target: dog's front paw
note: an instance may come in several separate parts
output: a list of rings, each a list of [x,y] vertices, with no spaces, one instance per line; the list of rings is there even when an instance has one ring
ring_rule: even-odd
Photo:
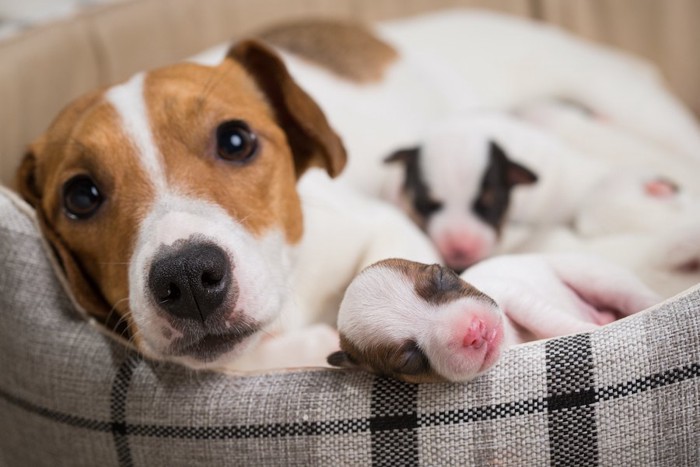
[[[329,355],[328,361],[331,365],[343,367],[360,367],[369,371],[411,382],[467,381],[484,372],[496,362],[503,344],[504,322],[503,313],[492,299],[462,280],[450,269],[436,265],[428,265],[402,260],[393,259],[379,262],[364,270],[348,287],[339,312],[338,325],[342,350]]]

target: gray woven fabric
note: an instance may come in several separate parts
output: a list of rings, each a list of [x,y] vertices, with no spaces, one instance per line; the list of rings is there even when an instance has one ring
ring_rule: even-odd
[[[544,465],[700,465],[700,288],[688,292],[652,310],[594,332],[516,347],[488,374],[470,384],[410,385],[351,371],[317,370],[242,377],[190,372],[180,366],[146,361],[102,334],[75,311],[52,272],[31,219],[5,193],[0,196],[0,465],[16,466],[67,465],[171,466],[184,465]]]

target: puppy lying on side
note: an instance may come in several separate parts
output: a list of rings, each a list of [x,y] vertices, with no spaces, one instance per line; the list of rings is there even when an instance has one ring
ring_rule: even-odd
[[[502,226],[507,222],[531,225],[559,225],[572,222],[585,199],[604,178],[610,176],[610,168],[601,162],[589,160],[556,137],[514,117],[498,113],[479,113],[472,116],[437,122],[430,127],[419,146],[397,151],[386,159],[387,163],[400,166],[402,173],[395,177],[384,196],[405,210],[424,229],[438,249],[447,265],[458,271],[493,254]]]
[[[507,346],[532,340],[588,331],[657,304],[661,299],[629,272],[595,257],[570,255],[515,255],[486,260],[458,276],[449,268],[394,259],[379,262],[364,270],[348,287],[339,312],[338,321],[342,350],[329,355],[328,362],[334,366],[363,369],[411,382],[467,381],[488,370]]]

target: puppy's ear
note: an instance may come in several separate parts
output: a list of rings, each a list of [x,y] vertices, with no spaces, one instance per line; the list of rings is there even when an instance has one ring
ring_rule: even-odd
[[[37,159],[34,153],[30,149],[25,156],[17,172],[16,179],[17,188],[21,196],[36,209],[36,215],[42,234],[53,252],[58,265],[63,272],[69,289],[76,302],[89,314],[105,322],[111,309],[97,287],[90,279],[57,232],[51,224],[41,205],[42,198],[41,191],[37,184]]]
[[[281,59],[273,50],[259,42],[252,40],[247,40],[234,45],[229,51],[227,56],[241,64],[253,78],[264,93],[275,112],[277,120],[286,133],[293,153],[297,177],[301,176],[306,169],[312,166],[324,167],[333,178],[341,172],[346,162],[346,152],[340,139],[331,127],[322,111],[309,95],[296,84]]]
[[[417,159],[419,155],[420,149],[418,146],[414,147],[400,149],[394,152],[388,156],[384,159],[384,163],[388,163],[387,164],[399,162],[408,165],[414,163]]]
[[[537,175],[532,171],[526,167],[518,163],[513,161],[507,156],[505,151],[494,141],[490,141],[489,152],[493,163],[498,166],[502,167],[506,175],[506,181],[509,186],[522,185],[534,184],[538,179]]]
[[[342,368],[357,368],[358,366],[349,355],[345,351],[339,350],[334,352],[327,357],[327,363],[332,366]]]
[[[26,153],[17,171],[15,181],[17,189],[22,198],[35,208],[38,204],[41,198],[40,193],[36,184],[36,170],[37,166],[36,157],[33,151],[30,148]]]

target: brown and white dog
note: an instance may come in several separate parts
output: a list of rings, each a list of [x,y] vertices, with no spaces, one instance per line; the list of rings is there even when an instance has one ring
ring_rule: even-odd
[[[348,196],[317,171],[310,173],[297,191],[296,183],[311,166],[318,166],[334,177],[345,165],[345,149],[317,106],[290,77],[280,59],[266,47],[254,42],[241,42],[215,68],[185,63],[137,75],[124,83],[86,95],[69,105],[40,139],[32,145],[18,172],[20,194],[36,208],[42,231],[55,250],[77,303],[104,322],[116,317],[126,327],[139,351],[156,358],[175,360],[191,367],[259,368],[322,362],[327,353],[337,347],[337,336],[327,328],[316,331],[315,339],[301,338],[288,342],[292,349],[271,356],[264,345],[255,345],[264,332],[292,331],[322,320],[325,311],[332,310],[355,273],[379,259],[394,255],[432,262],[436,258],[431,246],[409,221],[391,208],[358,196]],[[297,344],[317,341],[306,354]],[[308,208],[302,217],[302,197]],[[334,314],[325,320],[335,323]]]
[[[319,363],[337,344],[337,336],[329,326],[308,327],[313,323],[335,323],[336,309],[346,288],[361,269],[388,257],[434,264],[438,257],[428,239],[399,211],[333,183],[315,166],[336,177],[347,161],[344,148],[316,103],[295,83],[281,58],[270,48],[252,40],[236,44],[215,67],[185,63],[136,75],[124,83],[91,93],[71,103],[31,147],[18,172],[19,191],[36,208],[42,231],[57,254],[76,302],[97,318],[115,327],[124,326],[140,351],[153,358],[172,360],[194,368],[256,369]]]

